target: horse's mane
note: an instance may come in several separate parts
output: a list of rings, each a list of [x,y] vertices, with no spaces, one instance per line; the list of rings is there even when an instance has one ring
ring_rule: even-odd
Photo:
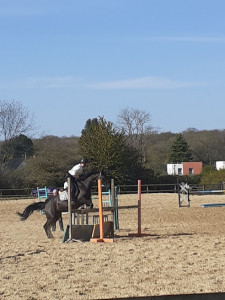
[[[83,176],[82,180],[84,181],[88,179],[94,178],[99,176],[99,178],[106,177],[104,173],[105,172],[100,171],[96,171],[97,170],[87,173],[85,173],[81,176]]]

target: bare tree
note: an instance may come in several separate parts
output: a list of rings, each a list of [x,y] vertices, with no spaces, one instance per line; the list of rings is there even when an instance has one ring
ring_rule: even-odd
[[[5,101],[0,101],[0,137],[2,136],[4,141],[8,141],[13,138],[21,134],[26,134],[34,130],[35,128],[34,115],[32,115],[28,109],[29,108],[23,107],[23,105],[18,101],[13,100],[9,102]]]
[[[1,150],[2,160],[5,163],[9,157],[11,142],[13,138],[22,134],[26,134],[36,129],[35,124],[35,118],[33,114],[31,114],[29,110],[25,107],[18,101],[13,100],[9,102],[5,101],[0,101],[0,138],[2,138],[4,142],[4,146]]]
[[[129,140],[129,141],[136,149],[140,151],[141,157],[141,163],[145,163],[146,159],[146,149],[145,140],[144,138],[146,134],[151,133],[153,129],[150,124],[151,118],[150,114],[142,110],[130,108],[126,108],[122,109],[117,118],[119,127],[127,136]]]

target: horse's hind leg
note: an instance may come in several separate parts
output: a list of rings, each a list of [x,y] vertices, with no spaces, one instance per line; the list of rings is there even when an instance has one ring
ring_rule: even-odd
[[[60,217],[58,221],[59,223],[59,225],[60,231],[64,231],[64,229],[62,217]],[[57,222],[53,223],[52,227],[52,231],[56,231],[56,223]]]
[[[56,224],[55,222],[52,226],[52,231],[56,231]]]
[[[47,220],[43,227],[45,231],[48,238],[54,238],[54,236],[53,236],[51,231],[51,227],[53,224],[53,220],[51,219],[47,219]]]

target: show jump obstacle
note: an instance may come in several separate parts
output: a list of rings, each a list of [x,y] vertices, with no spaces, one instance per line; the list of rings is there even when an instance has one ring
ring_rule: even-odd
[[[114,211],[117,210],[117,207],[103,207],[102,202],[102,185],[98,181],[98,190],[99,204],[99,208],[87,209],[72,209],[71,200],[71,181],[68,177],[68,211],[69,223],[66,228],[64,233],[63,242],[74,241],[88,241],[98,239],[100,242],[102,238],[104,243],[108,240],[104,236],[109,236],[111,242],[114,234],[114,221],[108,221],[108,216],[103,216],[103,210],[107,212],[111,212],[114,219]],[[88,219],[89,214],[92,214],[92,219],[93,221],[91,225],[89,224]],[[77,224],[75,224],[75,215],[77,220]],[[103,217],[106,221],[104,223]],[[98,223],[96,225],[96,219]],[[84,224],[84,220],[86,221]],[[98,215],[95,214],[98,213]]]
[[[37,189],[38,201],[41,202],[41,199],[44,198],[46,200],[48,197],[48,190],[46,186],[43,188],[41,188],[37,187]],[[40,210],[40,214],[43,214],[43,212],[44,211]]]
[[[102,186],[101,179],[98,179],[98,191],[99,209],[99,223],[100,237],[98,238],[93,238],[89,241],[94,242],[105,242],[110,243],[108,242],[113,242],[113,238],[104,238],[104,230],[103,215],[103,211],[102,194]]]
[[[118,209],[138,209],[138,232],[134,234],[129,234],[129,236],[135,236],[140,237],[145,235],[141,231],[141,180],[138,181],[138,205],[120,206],[103,207],[102,194],[102,183],[100,179],[98,181],[98,196],[99,208],[87,209],[72,209],[71,200],[71,182],[69,177],[68,179],[68,207],[69,223],[66,228],[63,239],[63,242],[74,241],[89,241],[98,243],[99,242],[113,242],[114,230],[114,226],[113,221],[104,221],[104,217],[103,212],[110,212],[112,213],[116,211],[118,215]],[[73,218],[74,213],[82,215],[92,213],[97,213],[98,212],[98,216],[99,224],[93,224],[91,225],[87,224],[79,225],[74,225]],[[115,214],[113,214],[113,219],[115,218]],[[105,233],[109,236],[107,239]]]
[[[190,188],[188,184],[183,182],[179,183],[179,182],[177,183],[178,189],[178,197],[179,205],[180,209],[182,207],[190,207]]]

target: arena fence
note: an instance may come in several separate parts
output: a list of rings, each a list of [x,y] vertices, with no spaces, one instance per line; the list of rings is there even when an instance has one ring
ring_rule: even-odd
[[[26,188],[22,189],[0,189],[0,200],[7,200],[5,199],[12,200],[23,199],[34,198],[38,197],[37,188]],[[141,189],[141,193],[178,193],[178,187],[176,182],[172,184],[142,184]],[[225,192],[225,182],[221,182],[223,183],[203,185],[189,184],[190,188],[190,194],[203,194],[209,191],[218,191]],[[137,184],[135,185],[117,185],[117,194],[135,194],[137,191]],[[48,190],[48,195],[51,195],[52,191],[57,187],[49,187]],[[93,195],[97,194],[97,186],[93,188]],[[103,191],[104,193],[104,186]]]

